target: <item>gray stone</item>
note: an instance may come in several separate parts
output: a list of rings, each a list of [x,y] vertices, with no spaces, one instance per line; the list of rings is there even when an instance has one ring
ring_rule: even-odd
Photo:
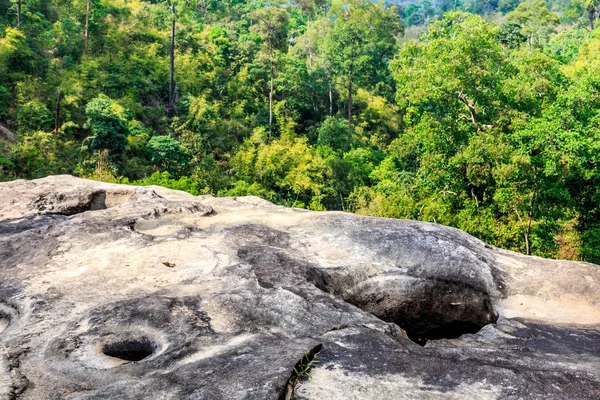
[[[457,229],[420,222],[361,217],[344,213],[318,213],[280,207],[254,197],[227,198],[199,197],[158,187],[137,187],[99,183],[62,175],[33,181],[0,183],[0,399],[378,399],[600,399],[600,266],[528,257],[491,247]]]

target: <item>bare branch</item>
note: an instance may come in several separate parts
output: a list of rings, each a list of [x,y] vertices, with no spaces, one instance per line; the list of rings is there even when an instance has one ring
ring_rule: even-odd
[[[475,107],[475,103],[472,103],[468,101],[467,96],[463,92],[459,92],[458,95],[459,100],[464,103],[467,107],[469,111],[471,118],[471,122],[475,125],[477,126]]]

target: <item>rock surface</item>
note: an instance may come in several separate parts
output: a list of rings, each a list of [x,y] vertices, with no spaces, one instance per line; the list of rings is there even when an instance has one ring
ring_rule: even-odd
[[[63,175],[34,181],[0,183],[0,399],[338,399],[600,399],[600,266],[583,263],[544,260],[496,249],[456,229],[418,222],[361,217],[343,213],[317,213],[279,207],[257,198],[225,198],[199,197],[158,187],[143,188],[99,183]]]

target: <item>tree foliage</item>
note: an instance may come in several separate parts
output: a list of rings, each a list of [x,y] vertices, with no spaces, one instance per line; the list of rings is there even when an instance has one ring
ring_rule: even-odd
[[[91,150],[108,150],[114,154],[122,154],[125,150],[129,130],[127,125],[121,114],[121,110],[118,105],[105,95],[100,95],[89,102],[84,110],[87,117],[86,126],[92,134],[89,146]]]
[[[194,0],[69,0],[22,0],[20,14],[13,0],[0,0],[0,179],[33,178],[62,173],[135,184],[160,185],[197,194],[256,195],[281,204],[318,210],[343,210],[368,215],[415,219],[455,226],[499,247],[544,256],[600,261],[600,37],[597,0],[452,0],[418,1],[324,0]]]

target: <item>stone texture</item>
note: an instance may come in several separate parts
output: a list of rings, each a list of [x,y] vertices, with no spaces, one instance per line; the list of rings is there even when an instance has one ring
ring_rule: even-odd
[[[0,183],[0,399],[389,399],[600,399],[600,266],[528,257],[494,248],[458,230],[434,224],[362,217],[341,213],[316,213],[276,206],[258,198],[212,198],[155,187],[142,188],[98,183],[62,175],[34,181]]]

